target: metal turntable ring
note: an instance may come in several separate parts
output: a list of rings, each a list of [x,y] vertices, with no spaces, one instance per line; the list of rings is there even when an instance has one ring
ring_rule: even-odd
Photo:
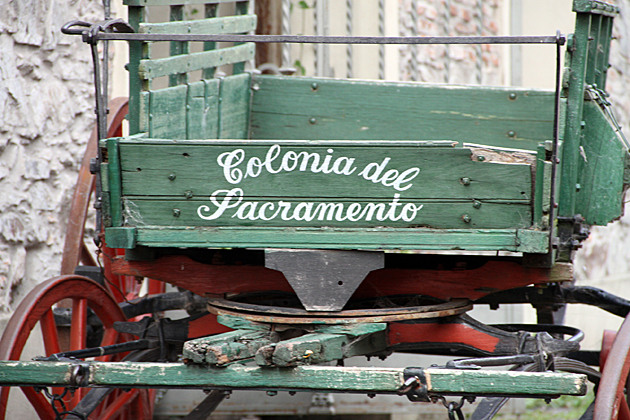
[[[256,305],[230,301],[223,299],[212,298],[208,300],[208,310],[219,315],[237,316],[253,322],[287,324],[339,324],[362,323],[392,322],[419,319],[427,319],[458,315],[472,309],[472,304],[467,300],[455,300],[434,305],[415,306],[411,307],[383,308],[341,311],[337,312],[310,312],[302,309]]]

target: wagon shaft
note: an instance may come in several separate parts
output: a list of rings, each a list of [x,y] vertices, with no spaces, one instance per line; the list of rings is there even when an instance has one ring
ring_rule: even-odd
[[[264,390],[311,391],[393,394],[400,393],[408,377],[424,378],[418,382],[417,388],[426,388],[426,397],[441,395],[460,395],[538,397],[556,397],[560,395],[584,395],[586,391],[586,376],[577,374],[438,369],[410,368],[406,369],[309,366],[289,368],[268,368],[233,365],[223,368],[201,367],[175,363],[166,363],[32,362],[0,362],[0,385],[57,386],[85,386],[178,388]]]

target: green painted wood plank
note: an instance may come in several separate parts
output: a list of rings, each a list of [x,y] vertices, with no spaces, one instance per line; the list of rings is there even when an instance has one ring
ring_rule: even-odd
[[[116,139],[108,139],[105,141],[107,153],[107,168],[108,172],[107,181],[109,185],[109,195],[110,203],[109,207],[111,218],[111,224],[115,227],[121,226],[123,221],[122,216],[122,192],[121,175],[118,143]]]
[[[235,3],[235,14],[240,15],[244,15],[248,13],[249,5],[250,2],[247,0]],[[244,72],[245,68],[245,61],[239,62],[233,64],[232,69],[232,74],[236,75]],[[234,43],[234,45],[241,45],[241,43]]]
[[[425,369],[429,392],[459,395],[466,392],[475,395],[499,394],[506,389],[510,394],[539,396],[546,395],[551,395],[555,393],[567,395],[585,395],[587,391],[586,379],[581,375],[545,372],[530,376],[521,374],[525,372],[503,371],[499,372],[487,370],[466,370],[432,369]]]
[[[143,82],[139,75],[139,64],[141,59],[146,58],[143,54],[144,46],[147,44],[137,41],[129,42],[129,62],[127,66],[129,77],[129,129],[131,136],[147,130],[146,129],[140,130],[140,120],[142,115],[140,111],[140,94],[143,88]],[[128,12],[129,22],[136,32],[144,19],[144,8],[133,5],[129,5]]]
[[[137,244],[153,247],[235,247],[337,249],[391,249],[436,250],[507,251],[519,252],[525,245],[533,253],[544,253],[547,248],[533,249],[536,244],[524,243],[518,240],[517,230],[501,229],[489,230],[465,229],[449,230],[410,228],[257,228],[238,227],[232,228],[194,228],[138,227]]]
[[[247,139],[249,132],[249,122],[251,95],[251,74],[240,74],[227,77],[222,79],[220,87],[219,130],[219,138],[226,139]],[[234,48],[246,47],[245,44]]]
[[[446,147],[424,147],[423,143],[366,141],[348,142],[323,141],[301,142],[282,141],[276,143],[263,141],[245,142],[183,142],[159,143],[148,140],[127,142],[123,140],[120,145],[122,158],[123,188],[126,195],[183,197],[188,190],[196,197],[207,199],[218,189],[242,188],[245,197],[362,198],[386,198],[390,201],[396,192],[404,199],[428,199],[481,200],[500,200],[519,204],[530,203],[532,186],[530,166],[525,164],[503,164],[473,160],[470,149]],[[266,162],[270,165],[259,165]]]
[[[105,230],[105,242],[109,248],[114,248],[131,249],[135,248],[136,244],[137,230],[132,227],[112,227]]]
[[[170,41],[170,56],[175,56],[189,53],[189,42]],[[184,5],[172,5],[170,8],[170,20],[175,22],[182,21],[184,17]],[[188,80],[187,74],[183,72],[178,72],[178,74],[173,74],[169,75],[169,86],[176,86],[181,84],[185,84]]]
[[[586,124],[584,131],[583,153],[579,162],[579,191],[577,191],[576,212],[584,217],[587,224],[605,225],[621,216],[623,207],[624,168],[628,151],[602,111],[595,102],[585,102],[583,111]]]
[[[182,85],[150,92],[150,115],[149,134],[151,137],[175,139],[186,139],[187,135],[187,97],[188,85]]]
[[[177,363],[121,362],[117,363],[85,362],[81,364],[90,370],[85,376],[89,385],[116,387],[200,388],[306,390],[318,390],[330,392],[387,393],[396,393],[404,383],[403,368],[307,366],[288,368],[253,367],[236,364],[221,368],[215,368]],[[427,391],[433,395],[474,395],[487,396],[495,395],[534,396],[586,395],[586,376],[566,373],[433,369],[423,369],[427,379]],[[43,386],[70,385],[72,371],[77,363],[55,362],[26,362],[0,361],[0,385],[39,385]]]
[[[219,4],[205,4],[204,9],[204,14],[206,19],[210,20],[217,17],[217,15]],[[206,68],[202,71],[202,79],[210,79],[214,78],[216,68],[212,67]],[[216,49],[216,42],[208,42],[203,42],[203,50],[207,51]]]
[[[383,82],[268,76],[254,77],[254,92],[252,110],[252,139],[378,139],[423,140],[448,139],[494,146],[536,150],[538,143],[553,139],[554,98],[552,92],[514,88],[469,87],[448,85],[431,85],[416,83]]]
[[[151,120],[150,111],[150,92],[140,92],[138,100],[139,104],[139,108],[137,117],[138,127],[139,132],[148,133],[150,129],[150,118]]]
[[[163,76],[200,70],[210,67],[215,67],[253,59],[255,47],[253,43],[247,43],[241,45],[215,50],[201,52],[172,57],[151,60],[149,59],[141,60],[138,69],[141,78],[146,79],[152,79]]]
[[[468,228],[485,229],[528,229],[532,223],[531,206],[527,203],[492,203],[477,201],[482,206],[476,209],[473,201],[452,200],[434,201],[415,199],[353,199],[301,199],[282,197],[271,198],[265,197],[243,199],[237,207],[222,209],[222,200],[213,205],[208,199],[202,200],[185,198],[169,200],[144,198],[134,196],[123,198],[124,215],[130,226],[204,227],[221,226],[287,227],[349,227],[356,228],[383,227],[427,227],[441,229],[464,229]]]
[[[588,58],[588,41],[590,30],[590,15],[585,13],[578,13],[576,17],[576,25],[573,40],[573,45],[568,47],[571,69],[568,79],[569,86],[567,94],[567,105],[565,133],[563,141],[563,151],[561,159],[562,175],[559,179],[560,189],[558,216],[571,217],[575,214],[576,186],[578,179],[578,168],[582,135],[582,116],[584,100],[584,88],[587,62]]]
[[[205,107],[206,103],[205,86],[204,80],[203,81],[188,84],[187,99],[186,122],[186,139],[193,138],[201,139],[206,138],[206,130],[207,124],[205,120],[207,115]]]
[[[236,34],[248,32],[256,29],[257,19],[257,15],[244,15],[240,16],[229,16],[209,19],[195,20],[188,20],[177,22],[151,23],[141,23],[139,30],[140,33],[155,34]]]

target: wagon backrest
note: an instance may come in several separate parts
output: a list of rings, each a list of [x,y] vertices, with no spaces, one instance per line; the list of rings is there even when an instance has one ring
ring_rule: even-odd
[[[156,58],[156,47],[161,43],[130,42],[130,61],[128,66],[130,77],[130,134],[146,133],[149,137],[179,139],[247,138],[248,133],[250,96],[249,91],[251,75],[244,72],[245,62],[254,58],[255,47],[253,43],[239,44],[220,44],[212,42],[195,43],[171,41],[168,56]],[[125,0],[125,4],[129,6],[129,22],[137,32],[149,34],[243,34],[255,30],[257,20],[255,15],[248,13],[250,1],[232,1],[220,0],[194,2],[181,0]],[[150,11],[149,6],[169,8],[170,22],[149,23],[144,20]],[[229,75],[215,78],[218,69]],[[204,19],[189,19],[201,13],[205,15]],[[163,87],[164,83],[164,78],[168,78],[168,87]]]

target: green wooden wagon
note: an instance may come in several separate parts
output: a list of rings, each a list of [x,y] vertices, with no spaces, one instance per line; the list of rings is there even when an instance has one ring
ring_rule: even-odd
[[[630,182],[629,147],[614,118],[605,92],[612,24],[618,8],[597,0],[575,0],[576,33],[541,37],[393,38],[269,36],[253,35],[258,17],[248,13],[248,1],[205,0],[205,20],[183,21],[183,0],[127,0],[129,23],[112,19],[93,25],[70,21],[64,31],[82,35],[98,59],[98,47],[111,40],[129,41],[130,103],[113,102],[107,117],[100,66],[96,66],[98,134],[86,156],[73,212],[79,234],[69,234],[63,276],[43,283],[27,297],[7,327],[0,346],[1,415],[5,413],[9,386],[20,386],[42,418],[151,418],[154,388],[193,388],[209,390],[208,398],[186,418],[206,418],[231,390],[312,391],[403,395],[415,402],[444,402],[450,419],[461,415],[461,404],[484,396],[472,419],[492,418],[508,397],[554,398],[560,395],[585,395],[587,379],[600,385],[594,405],[596,419],[629,418],[624,388],[629,369],[630,323],[597,356],[608,354],[607,370],[598,370],[600,359],[579,350],[580,331],[561,324],[556,311],[568,303],[587,303],[624,317],[630,312],[630,303],[598,289],[572,285],[571,256],[593,225],[605,225],[621,216],[623,192]],[[508,87],[464,86],[265,75],[244,70],[260,42],[383,43],[534,43],[555,45],[558,55],[556,91]],[[474,304],[529,303],[537,309],[538,325],[484,325],[465,314]],[[449,355],[453,359],[440,367],[361,368],[344,366],[343,360],[354,356],[385,357],[395,352]],[[95,174],[101,268],[92,269],[80,235],[91,183],[89,171]],[[48,355],[33,361],[17,361],[31,329],[40,322]],[[170,283],[182,291],[133,299],[135,279],[152,278],[150,292],[160,292],[159,284]],[[143,22],[146,6],[170,6],[171,22]],[[187,309],[189,317],[173,321],[158,314],[171,309]],[[153,46],[170,41],[170,56],[153,59]],[[70,324],[70,344],[61,343],[58,331]],[[128,113],[130,135],[122,136],[121,120]],[[219,3],[230,3],[232,12],[218,17]],[[560,68],[560,52],[566,50],[566,68]],[[197,52],[190,42],[204,42]]]

